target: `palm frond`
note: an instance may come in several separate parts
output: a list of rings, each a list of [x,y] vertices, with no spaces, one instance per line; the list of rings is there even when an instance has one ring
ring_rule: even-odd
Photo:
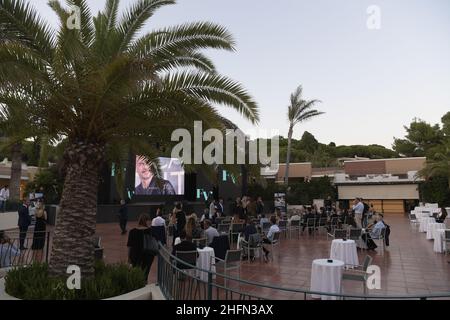
[[[157,56],[162,54],[165,56],[181,50],[220,49],[233,51],[235,46],[235,42],[232,36],[225,27],[209,22],[197,22],[195,23],[188,23],[173,27],[166,28],[149,33],[136,41],[130,48],[130,52],[141,57],[146,57]]]
[[[116,27],[118,11],[120,0],[107,0],[106,3],[104,12],[106,19],[106,24],[108,32],[112,30]]]
[[[172,70],[176,70],[179,68],[187,67],[188,68],[194,68],[200,71],[213,73],[217,71],[216,70],[212,60],[200,53],[187,51],[178,55],[170,55],[166,57],[162,57],[159,59],[150,59],[155,62],[155,72],[169,72]]]
[[[35,51],[17,43],[11,43],[4,46],[0,46],[0,85],[5,85],[5,83],[13,84],[14,83],[23,83],[24,79],[30,84],[30,80],[38,80],[44,82],[48,82],[47,69],[48,65],[43,61],[41,59],[39,54]]]
[[[45,58],[49,60],[53,57],[53,47],[54,45],[53,32],[47,24],[42,21],[36,10],[23,0],[0,0],[0,31],[2,34],[0,38],[2,38],[4,42],[14,42],[26,45],[35,50],[40,54],[41,58]]]
[[[217,74],[212,74],[196,72],[181,72],[179,73],[174,73],[163,78],[164,90],[176,92],[180,91],[192,96],[203,100],[209,103],[216,103],[225,105],[233,108],[242,114],[242,115],[253,123],[259,122],[259,115],[256,102],[252,99],[246,90],[238,83],[224,76]]]
[[[169,5],[175,4],[175,0],[138,0],[128,9],[122,17],[118,25],[117,29],[118,29],[122,39],[120,45],[118,49],[118,53],[121,53],[127,50],[128,47],[135,37],[138,32],[143,26],[148,19],[153,15],[156,10],[164,6]]]

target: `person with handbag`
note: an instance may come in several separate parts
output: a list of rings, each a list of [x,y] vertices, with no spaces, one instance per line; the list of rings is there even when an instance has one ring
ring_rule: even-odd
[[[39,199],[36,204],[36,214],[35,212],[36,221],[34,229],[33,238],[32,248],[33,252],[33,261],[38,262],[42,262],[43,254],[43,250],[45,245],[46,237],[46,231],[47,213],[45,209],[45,205],[42,199]]]
[[[140,267],[144,271],[146,279],[147,279],[155,256],[157,255],[157,243],[152,234],[151,228],[148,227],[148,223],[151,218],[146,214],[141,214],[138,219],[138,226],[129,231],[127,246],[129,250],[128,251],[128,255],[129,263],[134,267]]]

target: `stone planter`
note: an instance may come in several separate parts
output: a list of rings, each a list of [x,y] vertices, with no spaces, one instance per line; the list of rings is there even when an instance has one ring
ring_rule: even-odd
[[[165,299],[160,290],[158,286],[151,284],[153,285],[148,285],[143,288],[133,291],[123,295],[118,296],[105,299],[103,300],[165,300]],[[5,283],[4,272],[2,276],[0,272],[0,300],[22,300],[8,295],[5,291]]]

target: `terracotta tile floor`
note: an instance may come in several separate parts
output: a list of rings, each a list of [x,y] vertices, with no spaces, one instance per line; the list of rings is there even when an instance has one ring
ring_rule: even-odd
[[[450,292],[450,264],[446,261],[450,260],[450,256],[433,252],[433,240],[426,240],[425,233],[419,233],[411,227],[407,218],[402,215],[387,215],[384,221],[391,226],[390,245],[382,256],[380,253],[369,253],[374,259],[372,264],[380,266],[381,272],[381,290],[371,290],[370,294],[390,295],[413,294],[424,294],[440,292]],[[310,236],[305,232],[298,240],[294,234],[292,239],[282,239],[279,249],[280,255],[275,252],[273,262],[265,263],[258,260],[250,264],[246,262],[242,263],[240,275],[242,279],[288,288],[309,289],[310,283],[311,262],[315,259],[329,257],[330,240],[327,240],[325,234]],[[99,224],[96,231],[102,238],[102,244],[106,261],[111,263],[125,261],[127,260],[126,236],[120,235],[118,224]],[[303,295],[286,292],[279,292],[275,293],[269,289],[258,289],[258,294],[268,295],[272,298],[287,299],[303,299]],[[343,292],[347,293],[362,294],[362,287],[360,283],[345,282]],[[149,277],[150,284],[156,282],[156,259]],[[360,264],[368,251],[358,250]],[[135,226],[133,222],[128,225],[129,229]],[[250,291],[256,288],[244,288]]]

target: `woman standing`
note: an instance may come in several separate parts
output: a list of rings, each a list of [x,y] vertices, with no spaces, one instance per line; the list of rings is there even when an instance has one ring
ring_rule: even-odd
[[[197,226],[197,221],[196,216],[192,215],[187,219],[186,227],[185,225],[186,238],[190,241],[193,239],[198,239],[202,238],[203,234],[203,231],[199,228]]]
[[[134,267],[139,267],[143,270],[145,274],[145,278],[147,279],[154,259],[154,255],[144,252],[144,235],[152,236],[151,230],[148,226],[148,222],[151,218],[146,214],[141,214],[138,219],[138,226],[130,231],[128,238],[127,246],[129,250],[128,252],[128,256],[130,264]]]
[[[47,213],[45,209],[45,206],[42,200],[38,200],[36,204],[36,209],[35,213],[36,221],[34,230],[32,247],[33,253],[33,260],[38,262],[42,262],[43,254],[43,250],[45,243]]]
[[[175,245],[175,241],[177,237],[179,237],[181,231],[184,230],[186,223],[186,215],[184,211],[183,212],[183,207],[181,203],[180,202],[176,203],[176,204],[172,214],[172,222],[174,222],[175,230],[174,228],[173,240],[173,244],[171,245]]]

